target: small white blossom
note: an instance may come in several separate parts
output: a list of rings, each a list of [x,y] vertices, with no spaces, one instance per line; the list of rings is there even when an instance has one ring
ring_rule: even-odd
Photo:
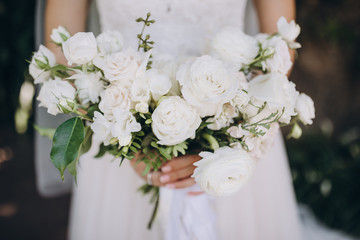
[[[313,123],[312,119],[316,118],[315,117],[315,109],[313,100],[307,95],[303,93],[301,93],[298,97],[296,101],[296,109],[295,109],[298,114],[298,116],[300,120],[304,125],[308,125]]]
[[[46,68],[51,67],[52,67],[56,64],[56,60],[55,56],[49,49],[42,45],[41,44],[37,52],[35,52],[32,58],[31,62],[29,66],[29,71],[30,75],[34,78],[34,83],[37,84],[42,83],[50,79],[51,73],[50,71],[46,71]]]
[[[76,74],[75,74],[68,79],[74,79],[75,81],[75,85],[78,91],[78,95],[81,101],[84,105],[90,102],[93,103],[98,103],[99,101],[100,94],[104,91],[104,82],[100,80],[101,76],[101,72],[92,73],[94,72],[86,73],[80,72]]]
[[[61,45],[61,44],[69,39],[71,35],[70,34],[64,27],[60,26],[57,28],[55,28],[53,29],[51,34],[50,37],[53,42],[59,45]]]
[[[56,115],[59,113],[63,112],[62,109],[65,109],[69,111],[73,110],[73,106],[68,105],[70,104],[73,105],[75,101],[75,93],[76,91],[74,87],[68,82],[59,78],[55,78],[54,80],[45,81],[41,88],[37,100],[40,102],[38,106],[47,108],[47,111],[49,114]],[[61,105],[61,108],[58,106]]]

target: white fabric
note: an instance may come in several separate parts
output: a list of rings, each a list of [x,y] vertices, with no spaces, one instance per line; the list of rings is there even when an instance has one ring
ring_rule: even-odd
[[[161,189],[159,213],[152,230],[148,231],[146,227],[153,208],[148,197],[144,197],[135,190],[144,183],[134,172],[126,160],[120,168],[118,160],[112,161],[112,156],[107,155],[99,160],[93,158],[97,151],[95,143],[91,151],[81,158],[78,170],[78,186],[74,188],[74,192],[70,222],[70,240],[115,239],[145,239],[149,240],[168,239],[188,239],[265,240],[300,239],[296,207],[286,155],[280,132],[272,149],[266,157],[260,161],[253,178],[246,187],[233,196],[221,198],[211,198],[206,195],[194,196],[187,196],[188,189],[179,190]],[[210,36],[224,26],[229,25],[243,27],[246,0],[143,0],[135,1],[97,0],[100,16],[100,20],[103,30],[120,30],[123,34],[126,42],[136,48],[136,35],[141,29],[141,25],[133,20],[144,16],[150,11],[156,22],[148,31],[158,51],[173,54],[201,54],[207,52]]]

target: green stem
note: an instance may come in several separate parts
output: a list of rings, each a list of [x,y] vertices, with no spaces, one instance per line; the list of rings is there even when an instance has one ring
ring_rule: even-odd
[[[160,196],[159,191],[159,187],[158,189],[157,187],[155,195],[156,193],[157,197],[156,195],[156,200],[153,212],[151,216],[150,220],[148,224],[148,229],[152,229],[151,228],[156,216],[159,204],[159,200]]]

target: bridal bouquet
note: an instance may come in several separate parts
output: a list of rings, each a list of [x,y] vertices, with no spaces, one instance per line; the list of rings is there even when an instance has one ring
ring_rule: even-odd
[[[290,82],[286,75],[292,66],[289,49],[298,49],[301,45],[294,41],[300,32],[300,27],[293,21],[289,23],[283,17],[278,20],[278,33],[272,35],[262,34],[252,37],[245,34],[239,29],[229,27],[220,31],[212,38],[211,50],[207,55],[190,57],[183,63],[179,55],[171,59],[152,50],[154,43],[144,32],[145,28],[154,23],[149,14],[145,17],[136,20],[144,25],[142,31],[138,36],[138,48],[134,49],[126,46],[121,34],[116,31],[103,32],[96,37],[90,32],[81,32],[71,36],[67,30],[62,27],[53,30],[51,38],[62,50],[67,61],[68,65],[57,64],[54,54],[50,50],[43,46],[33,55],[29,70],[36,83],[42,85],[38,96],[39,106],[46,107],[49,114],[66,113],[74,116],[60,125],[56,130],[37,127],[39,132],[53,139],[51,159],[62,175],[67,168],[76,178],[76,167],[80,155],[89,150],[93,138],[101,144],[97,158],[107,153],[123,160],[140,156],[137,161],[146,163],[145,175],[150,171],[156,171],[166,162],[177,156],[192,152],[199,153],[202,159],[195,163],[197,167],[193,175],[197,183],[206,193],[216,196],[229,195],[241,188],[249,179],[259,158],[264,155],[271,146],[275,133],[280,125],[292,125],[291,137],[299,138],[301,134],[300,122],[305,125],[310,124],[315,115],[313,102],[310,97],[297,91],[294,83]],[[142,190],[149,191],[150,185]]]

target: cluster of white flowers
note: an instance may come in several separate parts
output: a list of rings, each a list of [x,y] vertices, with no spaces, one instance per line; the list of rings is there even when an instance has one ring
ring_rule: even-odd
[[[62,27],[53,30],[51,37],[54,43],[62,47],[63,52],[69,66],[57,65],[54,54],[44,46],[40,46],[39,51],[34,54],[29,69],[36,83],[43,84],[38,97],[41,106],[46,107],[49,113],[55,115],[61,112],[78,114],[89,121],[95,138],[106,146],[113,145],[118,149],[131,148],[134,140],[140,137],[154,139],[151,146],[165,149],[167,154],[172,153],[177,145],[185,143],[190,144],[193,138],[201,142],[201,146],[210,146],[214,152],[202,152],[193,176],[202,189],[213,196],[228,195],[236,191],[248,181],[256,162],[270,148],[279,124],[292,124],[298,127],[297,120],[305,124],[311,124],[314,117],[314,104],[310,97],[297,91],[294,84],[286,76],[292,65],[288,47],[295,49],[301,47],[295,40],[301,28],[293,22],[287,23],[283,17],[278,22],[278,34],[270,35],[262,34],[252,38],[236,28],[225,28],[215,35],[211,43],[211,50],[209,54],[198,57],[184,58],[139,51],[126,46],[121,33],[115,31],[105,32],[96,37],[91,33],[80,32],[72,36]]]

